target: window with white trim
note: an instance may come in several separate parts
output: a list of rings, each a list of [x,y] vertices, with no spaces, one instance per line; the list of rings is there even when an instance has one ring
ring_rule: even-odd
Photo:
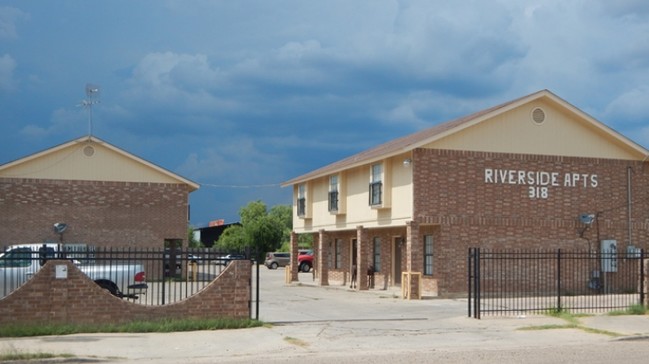
[[[297,215],[300,217],[304,217],[306,214],[306,185],[303,183],[298,185],[297,207]]]
[[[329,193],[328,200],[329,200],[328,207],[329,212],[338,212],[338,200],[339,196],[338,179],[338,175],[333,175],[329,177]]]
[[[382,203],[382,187],[383,185],[382,180],[383,168],[382,163],[378,163],[371,166],[371,176],[369,190],[369,202],[370,206],[381,205]]]

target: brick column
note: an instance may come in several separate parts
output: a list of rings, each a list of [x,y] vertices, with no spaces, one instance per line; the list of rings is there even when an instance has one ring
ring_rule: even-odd
[[[363,226],[357,226],[357,286],[357,290],[368,290],[367,278],[368,260],[367,255],[369,251],[369,243],[367,235],[367,229],[363,228]]]
[[[423,246],[421,242],[419,224],[413,220],[406,223],[406,260],[407,258],[406,267],[408,272],[422,272],[423,264]]]
[[[292,230],[290,238],[290,266],[287,268],[290,268],[290,281],[293,282],[299,281],[298,276],[299,269],[298,264],[298,235]]]
[[[317,271],[318,285],[323,286],[328,286],[328,261],[326,258],[329,251],[329,241],[328,236],[324,229],[319,230],[318,245],[318,253],[316,261],[316,265],[314,267]]]

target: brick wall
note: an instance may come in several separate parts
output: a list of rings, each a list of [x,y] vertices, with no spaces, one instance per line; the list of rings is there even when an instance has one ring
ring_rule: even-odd
[[[207,319],[220,317],[249,318],[249,312],[251,267],[250,261],[232,261],[218,278],[199,293],[181,302],[163,306],[145,306],[129,302],[113,296],[107,291],[102,289],[69,261],[49,261],[28,282],[0,301],[0,324],[51,324],[126,323],[136,321],[158,320],[163,318],[170,319],[201,318]],[[55,274],[56,265],[66,265],[68,273],[67,279],[56,279]]]
[[[466,258],[469,246],[493,249],[562,249],[586,251],[596,249],[601,239],[614,239],[618,241],[618,249],[625,249],[629,242],[627,207],[627,168],[632,167],[632,229],[631,242],[637,247],[649,249],[649,191],[646,187],[649,181],[647,166],[639,162],[599,159],[422,149],[416,149],[414,153],[414,219],[422,226],[437,226],[439,230],[435,243],[434,264],[436,268],[434,278],[438,279],[440,294],[449,295],[466,292]],[[556,173],[558,181],[556,186],[531,185],[516,183],[486,183],[485,169],[492,169]],[[599,213],[596,221],[580,238],[579,233],[583,226],[577,217],[583,213]],[[547,195],[540,198],[530,198],[530,188],[547,187]],[[563,179],[566,175],[578,178],[574,186]],[[592,186],[592,175],[596,175],[597,186]]]
[[[63,236],[64,242],[89,244],[97,246],[144,247],[162,247],[165,239],[181,239],[186,242],[187,238],[188,213],[188,186],[180,184],[47,180],[32,179],[0,178],[0,247],[20,243],[40,243],[59,240],[52,227],[54,223],[63,222],[69,225]]]

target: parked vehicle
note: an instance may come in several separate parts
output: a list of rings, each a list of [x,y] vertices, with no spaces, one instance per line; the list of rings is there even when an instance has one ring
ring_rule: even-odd
[[[299,255],[298,258],[298,262],[299,272],[308,272],[312,269],[313,265],[313,253],[311,250],[310,252],[303,254]]]
[[[215,260],[215,264],[227,266],[232,260],[243,260],[247,259],[245,255],[241,254],[228,254],[218,259]]]
[[[179,252],[175,255],[175,259],[173,259],[173,262],[175,262],[175,271],[172,272],[170,269],[170,264],[172,260],[172,257],[170,249],[165,249],[164,260],[165,276],[169,277],[173,276],[177,276],[181,275],[183,262],[196,263],[202,263],[202,259],[198,256],[187,252],[185,256]]]
[[[71,259],[77,267],[98,285],[117,297],[138,299],[137,294],[128,291],[141,293],[145,289],[149,288],[146,282],[146,275],[142,264],[123,264],[110,262],[106,265],[98,264],[94,261],[92,250],[87,250],[83,252],[65,251],[59,251],[59,244],[30,244],[11,246],[0,254],[0,298],[4,297],[22,285],[38,271],[49,259]]]
[[[290,253],[284,252],[273,252],[271,253],[267,253],[266,258],[264,264],[267,268],[272,269],[276,269],[279,267],[284,267],[290,263]]]

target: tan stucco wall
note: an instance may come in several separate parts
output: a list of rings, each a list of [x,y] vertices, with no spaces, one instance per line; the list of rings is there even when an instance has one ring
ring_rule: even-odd
[[[178,179],[173,178],[152,168],[147,168],[140,162],[114,151],[99,143],[91,141],[85,143],[74,143],[69,146],[6,168],[0,171],[0,177],[15,178],[27,178],[42,179],[129,182],[179,183]],[[83,151],[90,152],[87,147],[92,147],[93,155],[88,155]]]
[[[339,174],[340,182],[343,186],[340,192],[340,201],[346,208],[343,213],[333,214],[328,211],[329,176],[316,179],[308,183],[307,202],[307,210],[311,207],[311,211],[307,213],[307,219],[298,217],[296,208],[294,208],[294,229],[297,233],[314,232],[321,229],[332,230],[354,229],[358,226],[374,227],[403,226],[406,221],[412,220],[412,166],[404,166],[403,161],[411,155],[407,153],[383,161],[385,166],[384,193],[385,208],[373,208],[369,206],[370,164],[348,170]],[[294,188],[293,203],[297,201],[297,184]]]
[[[631,150],[613,139],[603,131],[595,128],[587,121],[567,113],[565,109],[554,107],[550,100],[536,100],[473,126],[425,146],[429,148],[507,153],[568,156],[598,158],[625,159],[637,159],[637,154],[631,154]],[[533,110],[538,107],[542,108],[546,115],[545,121],[540,125],[533,123],[531,115]]]

